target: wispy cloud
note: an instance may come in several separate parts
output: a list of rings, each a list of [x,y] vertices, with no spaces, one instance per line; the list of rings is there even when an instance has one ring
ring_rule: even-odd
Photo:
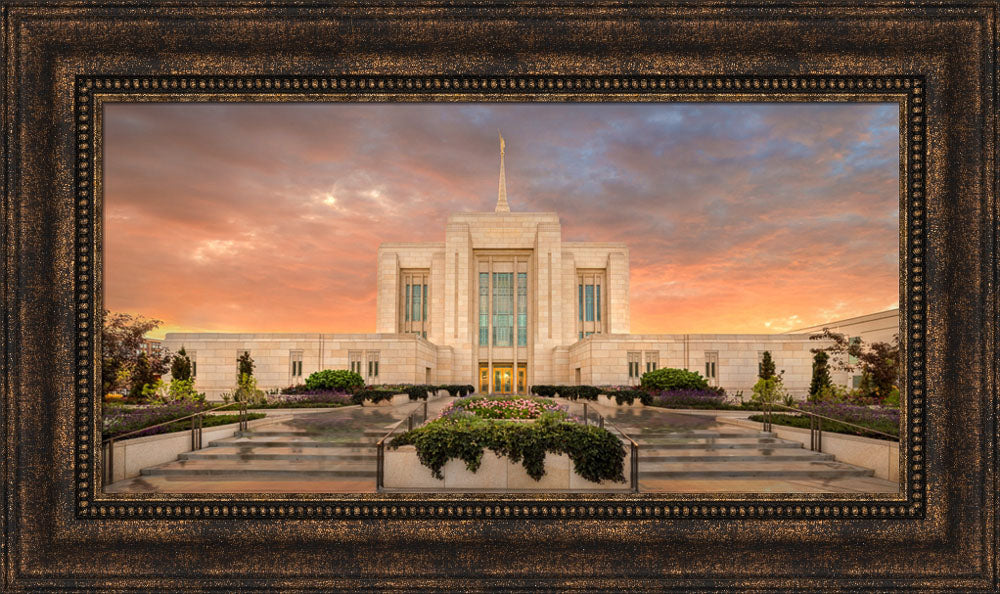
[[[627,241],[631,254],[632,328],[634,332],[768,332],[881,310],[898,300],[898,111],[894,104],[110,104],[105,108],[106,304],[115,310],[138,312],[164,320],[174,330],[369,331],[374,328],[376,247],[383,241],[442,241],[445,217],[456,211],[491,211],[496,198],[497,127],[507,140],[507,194],[513,211],[559,211],[566,241]]]

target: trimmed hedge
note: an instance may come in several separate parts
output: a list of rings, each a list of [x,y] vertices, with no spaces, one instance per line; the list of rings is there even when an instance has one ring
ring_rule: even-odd
[[[644,373],[640,380],[640,387],[647,390],[710,390],[709,382],[697,372],[673,368],[662,368]]]
[[[402,392],[398,389],[366,388],[354,392],[351,396],[351,403],[360,405],[365,401],[369,401],[373,403],[377,403],[386,400],[390,400],[395,395]]]
[[[596,400],[601,391],[598,387],[590,386],[543,385],[536,385],[531,387],[530,392],[535,395],[545,397],[552,397],[557,396],[571,400],[576,400],[580,399],[589,400]]]
[[[635,400],[639,400],[643,405],[649,405],[653,403],[652,395],[647,391],[635,389],[620,389],[607,391],[607,395],[615,400],[618,405],[627,404],[632,405]]]
[[[445,390],[453,397],[463,397],[475,392],[474,386],[470,385],[441,385],[436,387],[439,389]]]
[[[470,385],[442,385],[422,384],[408,385],[404,384],[392,386],[373,386],[360,389],[353,393],[351,397],[354,404],[360,404],[365,401],[376,403],[390,399],[397,394],[408,394],[410,401],[427,400],[431,395],[435,394],[440,390],[446,390],[452,396],[465,396],[474,392],[474,387]]]
[[[626,403],[630,405],[637,399],[643,404],[652,404],[652,397],[647,391],[630,388],[604,388],[593,386],[536,385],[531,388],[532,394],[544,397],[553,397],[557,396],[574,401],[580,399],[594,401],[602,394],[614,399],[618,405]]]

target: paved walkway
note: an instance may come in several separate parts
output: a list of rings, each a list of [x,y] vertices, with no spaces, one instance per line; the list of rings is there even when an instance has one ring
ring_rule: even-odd
[[[774,433],[752,430],[716,422],[715,411],[672,411],[655,407],[623,407],[588,404],[589,408],[597,411],[623,432],[640,443],[639,470],[641,492],[687,493],[858,493],[897,493],[899,484],[875,477],[874,471],[836,461],[832,455],[810,451],[797,442],[777,438]],[[578,404],[573,404],[573,411],[583,408]]]
[[[399,405],[357,406],[329,409],[285,409],[264,411],[271,415],[293,415],[291,419],[264,425],[232,437],[212,441],[203,449],[182,454],[177,461],[143,469],[141,476],[114,483],[106,488],[107,492],[179,493],[358,493],[375,491],[377,458],[375,444],[397,422],[423,406],[421,402],[407,402]],[[428,401],[428,415],[432,418],[452,398],[434,398]]]
[[[376,442],[393,424],[422,407],[422,403],[408,401],[404,404],[330,409],[289,409],[266,412],[293,418],[262,426],[236,436],[211,442],[206,448],[181,455],[177,461],[142,470],[141,476],[109,485],[107,492],[184,493],[362,493],[375,491]],[[640,492],[679,493],[821,493],[898,492],[899,485],[872,476],[873,471],[837,462],[832,456],[805,450],[799,443],[778,439],[774,434],[717,423],[714,411],[671,411],[653,407],[617,407],[587,403],[592,420],[597,412],[640,444]],[[428,401],[428,414],[431,419],[453,399],[444,397]],[[583,403],[562,401],[575,416],[583,418]]]

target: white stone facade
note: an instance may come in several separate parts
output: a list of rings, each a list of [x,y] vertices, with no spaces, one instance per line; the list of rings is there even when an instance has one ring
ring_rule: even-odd
[[[385,243],[378,249],[376,329],[374,334],[263,334],[167,333],[163,346],[175,353],[183,346],[196,364],[196,387],[214,399],[235,388],[237,356],[248,350],[255,361],[259,388],[272,389],[302,383],[309,374],[320,369],[355,369],[371,384],[415,383],[472,384],[481,392],[522,392],[534,384],[626,385],[638,383],[638,375],[651,368],[674,367],[695,370],[731,392],[742,390],[748,398],[756,377],[760,353],[770,350],[790,392],[804,397],[810,381],[812,360],[810,334],[822,330],[822,326],[790,334],[756,335],[630,335],[629,288],[629,250],[627,244],[563,242],[557,213],[492,212],[455,214],[446,221],[444,243]],[[878,315],[878,328],[899,317],[896,311]]]

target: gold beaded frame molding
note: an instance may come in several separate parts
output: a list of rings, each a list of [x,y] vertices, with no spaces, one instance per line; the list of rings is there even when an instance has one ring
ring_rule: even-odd
[[[190,498],[167,494],[103,494],[101,485],[99,435],[100,403],[94,392],[99,366],[77,365],[76,486],[78,516],[82,518],[128,517],[179,518],[255,517],[410,518],[415,516],[627,519],[687,517],[725,518],[922,518],[926,485],[924,478],[924,254],[925,220],[924,195],[925,130],[922,77],[909,76],[871,77],[441,77],[273,76],[261,77],[186,76],[136,77],[79,76],[76,81],[76,305],[77,311],[76,362],[93,362],[99,347],[89,321],[101,319],[93,297],[102,295],[100,271],[101,165],[94,157],[103,153],[101,117],[103,102],[142,101],[356,101],[607,101],[624,102],[703,101],[873,101],[898,103],[900,118],[900,228],[900,343],[908,364],[900,385],[903,398],[900,449],[900,494],[715,494],[673,495],[668,493],[573,495],[424,494],[404,496],[392,494],[268,496],[251,494]]]
[[[684,3],[454,0],[355,2],[351,0],[168,0],[150,4],[136,0],[0,0],[3,42],[0,296],[2,472],[2,591],[158,590],[267,591],[391,590],[754,591],[769,590],[998,591],[1000,480],[998,476],[998,330],[997,72],[999,0],[954,0],[914,5],[908,0],[782,1],[779,5],[750,0],[691,0]],[[900,129],[900,341],[904,360],[899,494],[266,494],[105,494],[101,486],[98,382],[102,297],[101,104],[126,101],[422,101],[771,102],[880,101],[898,104]]]

